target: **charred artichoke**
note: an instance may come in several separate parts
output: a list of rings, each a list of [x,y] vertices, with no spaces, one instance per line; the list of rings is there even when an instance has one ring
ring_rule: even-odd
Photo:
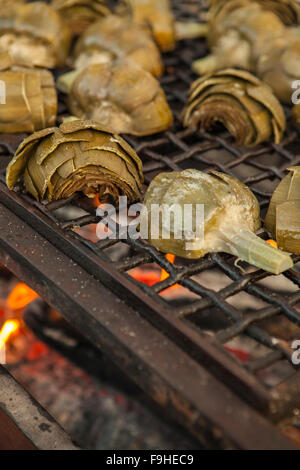
[[[145,197],[141,220],[141,227],[148,225],[149,240],[157,249],[186,258],[199,258],[211,252],[226,252],[234,255],[251,264],[270,272],[278,274],[292,267],[294,262],[286,253],[276,250],[254,234],[260,227],[260,211],[258,202],[252,192],[242,183],[236,179],[220,172],[214,172],[208,174],[195,170],[186,170],[182,172],[161,173],[153,180]],[[181,225],[177,227],[178,217],[169,217],[165,214],[160,218],[153,217],[154,207],[175,208],[174,204],[180,205],[184,214],[184,205],[189,204],[195,205],[201,203],[204,207],[204,236],[196,238],[189,232],[183,231]],[[164,238],[163,233],[170,233],[169,239]],[[158,233],[157,239],[151,236]]]
[[[134,21],[138,24],[149,24],[153,32],[154,38],[159,45],[162,51],[166,52],[174,49],[176,44],[175,27],[175,21],[170,4],[169,0],[124,0],[119,7],[119,12],[122,13],[127,10],[132,16]]]
[[[52,0],[52,7],[59,12],[68,26],[71,32],[75,35],[79,35],[83,33],[89,25],[93,23],[102,17],[108,15],[110,11],[106,4],[106,0]]]
[[[272,87],[273,91],[280,100],[290,103],[292,92],[292,83],[300,77],[300,37],[293,29],[287,28],[278,16],[268,9],[263,8],[262,2],[255,2],[247,0],[214,0],[210,11],[209,32],[208,38],[212,54],[195,62],[193,66],[194,70],[201,75],[219,70],[225,67],[239,67],[253,72]]]
[[[165,95],[157,80],[149,73],[131,63],[123,63],[117,64],[92,64],[81,71],[72,83],[72,73],[61,77],[59,83],[71,79],[71,87],[68,102],[71,113],[81,119],[89,119],[97,121],[116,134],[124,133],[142,136],[149,135],[162,131],[170,127],[173,121],[173,116],[166,100]]]
[[[286,125],[285,117],[282,107],[272,92],[270,88],[248,72],[234,69],[228,69],[206,76],[195,81],[192,85],[188,104],[184,112],[184,126],[194,126],[200,123],[201,128],[207,129],[217,122],[222,123],[234,137],[238,145],[250,146],[258,144],[273,137],[277,144],[281,141]]]
[[[5,83],[5,105],[0,105],[0,132],[12,133],[29,132],[33,132],[55,125],[57,109],[57,96],[53,77],[49,71],[41,69],[32,69],[14,66],[12,58],[9,54],[2,54],[0,57],[0,82]]]
[[[51,128],[35,133],[21,143],[7,169],[6,184],[11,190],[23,174],[26,190],[38,200],[55,200],[67,198],[80,191],[90,198],[99,194],[100,200],[104,202],[110,195],[117,201],[120,195],[127,196],[129,203],[140,199],[143,177],[141,161],[132,148],[120,137],[105,130],[97,123],[90,121],[74,121],[63,124],[58,128]]]
[[[281,182],[274,193],[268,210],[265,222],[265,228],[277,241],[279,247],[291,253],[300,254],[300,166],[289,168],[290,173]]]
[[[68,29],[64,24],[59,14],[44,2],[37,2],[25,5],[17,9],[15,15],[8,20],[0,17],[0,53],[7,52],[11,53],[16,63],[25,63],[29,66],[37,66],[51,69],[64,64],[68,55],[70,44],[70,33]]]
[[[134,63],[158,78],[163,72],[163,67],[160,53],[152,38],[151,31],[146,26],[134,24],[128,17],[122,18],[115,15],[109,15],[90,26],[76,44],[73,62],[73,66],[78,69],[83,68],[92,63],[111,63],[117,59],[125,59]]]

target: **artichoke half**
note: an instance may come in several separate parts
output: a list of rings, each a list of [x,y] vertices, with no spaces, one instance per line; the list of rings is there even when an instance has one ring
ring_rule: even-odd
[[[232,254],[253,265],[275,274],[278,274],[294,266],[290,255],[274,248],[254,234],[260,227],[260,210],[258,202],[253,194],[245,185],[235,178],[219,172],[212,172],[208,174],[192,169],[181,172],[160,173],[152,182],[145,197],[141,220],[141,227],[148,226],[149,242],[163,253],[171,253],[180,257],[193,259],[202,257],[208,253],[215,252],[224,252]],[[193,238],[191,231],[182,230],[182,225],[178,226],[178,221],[183,221],[175,216],[166,217],[167,211],[161,218],[153,217],[153,213],[156,207],[166,208],[182,207],[182,215],[187,204],[195,205],[202,204],[204,209],[203,236]],[[169,239],[163,233],[170,233]]]
[[[169,0],[124,0],[119,7],[119,11],[121,14],[127,10],[137,24],[150,24],[154,37],[160,48],[164,52],[170,51],[174,49],[176,44],[175,25],[175,21]]]
[[[72,73],[61,76],[58,83],[58,87],[70,78],[71,83],[68,101],[69,109],[73,115],[81,119],[90,119],[99,122],[114,133],[120,134],[124,133],[142,136],[154,134],[165,130],[173,124],[173,117],[164,93],[159,83],[150,73],[131,63],[122,62],[118,64],[93,64],[80,71],[72,83]],[[67,84],[61,87],[67,89]]]
[[[265,221],[265,228],[277,241],[279,247],[291,253],[300,254],[300,166],[296,167],[292,167],[288,169],[290,173],[283,179],[275,191],[271,200]]]
[[[33,69],[15,66],[12,57],[8,54],[0,54],[0,82],[5,83],[5,105],[0,105],[0,132],[10,133],[33,132],[55,125],[57,110],[57,95],[54,80],[52,75],[49,71],[42,69]]]
[[[17,150],[15,155],[7,168],[6,179],[8,188],[12,189],[23,174],[24,184],[28,192],[40,201],[45,199],[49,201],[67,198],[71,196],[76,192],[81,192],[90,198],[99,194],[99,199],[104,202],[111,196],[116,202],[121,195],[127,196],[129,204],[140,199],[143,179],[142,164],[134,150],[119,136],[111,133],[103,128],[97,123],[90,121],[73,121],[63,124],[58,128],[51,128],[35,133],[23,141]]]
[[[187,106],[184,112],[184,123],[185,127],[200,125],[202,129],[208,129],[216,122],[221,122],[234,137],[238,145],[251,146],[265,141],[273,137],[276,144],[281,141],[286,125],[284,112],[280,104],[270,88],[248,72],[235,69],[227,69],[213,74],[207,75],[195,81],[192,85]]]
[[[140,25],[133,23],[131,19],[127,17],[122,17],[115,15],[110,15],[102,19],[91,25],[79,39],[76,44],[72,64],[75,69],[81,69],[93,63],[111,63],[118,59],[121,60],[127,60],[139,66],[153,75],[157,77],[161,76],[163,72],[163,66],[160,52],[153,39],[150,29],[145,25]]]
[[[110,13],[106,0],[52,0],[51,6],[60,13],[73,35],[80,35],[86,30],[88,26],[96,21],[101,17],[109,15]]]
[[[54,68],[58,66],[64,65],[69,52],[70,44],[70,33],[60,16],[56,11],[44,2],[36,2],[27,4],[16,9],[15,14],[10,19],[0,18],[0,53],[9,52],[11,53],[16,63],[25,63],[29,66],[34,67]]]

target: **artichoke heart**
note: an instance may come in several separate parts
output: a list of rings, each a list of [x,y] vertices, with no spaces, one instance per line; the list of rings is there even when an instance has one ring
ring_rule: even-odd
[[[123,0],[119,6],[117,11],[121,13],[127,10],[132,16],[135,23],[142,24],[146,23],[150,25],[155,39],[162,51],[165,52],[173,50],[176,44],[175,21],[169,0]]]
[[[80,35],[86,30],[88,26],[104,16],[107,16],[110,12],[106,0],[52,0],[51,6],[58,11],[66,23],[73,35]]]
[[[254,233],[260,228],[260,210],[258,202],[252,192],[245,185],[235,178],[219,172],[204,173],[200,171],[191,169],[182,172],[160,173],[152,182],[145,197],[141,220],[141,227],[148,226],[148,237],[151,244],[164,253],[171,253],[181,257],[193,259],[202,257],[208,253],[215,252],[224,252],[232,254],[253,265],[275,274],[279,274],[293,266],[293,261],[289,255],[272,247]],[[195,225],[199,222],[195,215],[196,205],[201,205],[203,209],[202,231],[204,236],[198,234]],[[193,209],[192,216],[193,230],[184,225],[189,216],[185,214],[187,205],[191,205]],[[174,208],[181,208],[181,217],[175,216]],[[157,207],[163,209],[163,217],[157,217]],[[164,209],[169,208],[169,212]]]
[[[46,200],[51,201],[70,197],[76,192],[81,192],[90,198],[99,194],[100,200],[104,202],[111,196],[116,202],[120,196],[127,196],[129,204],[140,199],[143,180],[142,165],[141,161],[133,149],[119,136],[111,133],[94,121],[77,121],[63,123],[59,128],[49,128],[33,134],[21,143],[7,169],[6,178],[7,185],[11,190],[23,174],[24,184],[28,192],[32,194],[37,200]]]
[[[217,71],[227,67],[238,67],[254,73],[271,87],[278,99],[286,103],[290,104],[293,91],[293,82],[299,79],[300,73],[300,36],[296,28],[288,28],[282,20],[282,15],[278,14],[275,4],[282,9],[284,4],[289,12],[292,2],[240,0],[212,0],[209,15],[209,27],[208,40],[211,50],[211,54],[194,62],[193,69],[200,75]],[[297,14],[299,9],[297,4]]]
[[[141,136],[150,135],[165,130],[173,124],[173,117],[164,93],[159,83],[150,73],[131,63],[122,63],[116,64],[93,64],[80,71],[72,84],[68,101],[70,111],[75,116],[81,119],[88,119],[97,121],[113,132],[119,134],[125,133]],[[60,77],[59,83],[68,79],[69,73]]]
[[[265,221],[265,228],[277,241],[279,247],[291,253],[300,254],[300,166],[288,168],[290,173],[283,179],[275,191],[272,197]]]
[[[139,66],[153,75],[157,77],[161,76],[163,72],[163,66],[160,52],[153,39],[150,29],[145,25],[135,24],[129,17],[122,17],[115,15],[110,15],[102,19],[91,25],[79,39],[76,44],[72,64],[75,69],[81,69],[93,63],[111,63],[118,59],[121,60],[127,60]]]
[[[286,127],[285,115],[281,105],[269,87],[248,72],[235,69],[227,69],[213,74],[209,74],[195,81],[191,87],[188,104],[184,112],[184,126],[196,126],[199,122],[202,129],[208,129],[216,122],[222,123],[233,136],[239,145],[248,146],[256,145],[273,137],[276,143],[280,142]]]
[[[14,65],[11,55],[7,54],[0,54],[0,82],[5,84],[5,105],[0,105],[0,132],[9,133],[34,132],[55,125],[57,110],[57,95],[54,80],[52,75],[48,70],[27,68]]]
[[[34,67],[42,67],[51,69],[56,67],[64,65],[69,52],[71,37],[69,30],[57,12],[44,2],[37,2],[27,4],[16,9],[15,13],[10,19],[0,18],[0,53],[9,52],[13,56],[15,63],[25,63],[29,66]]]

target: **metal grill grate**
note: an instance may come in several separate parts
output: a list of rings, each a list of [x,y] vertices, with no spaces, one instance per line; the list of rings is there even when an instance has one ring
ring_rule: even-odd
[[[295,256],[295,267],[282,275],[279,282],[270,274],[244,266],[243,272],[235,264],[235,258],[229,255],[213,254],[198,261],[188,262],[176,258],[174,266],[161,254],[144,241],[124,240],[109,240],[94,242],[87,239],[79,228],[85,229],[98,222],[92,202],[77,195],[69,200],[46,204],[39,204],[26,194],[9,192],[5,186],[4,172],[1,173],[0,200],[43,235],[124,300],[135,305],[139,312],[158,328],[178,343],[188,354],[203,362],[258,408],[267,410],[277,390],[290,391],[289,406],[297,396],[298,372],[291,360],[292,351],[290,347],[293,339],[300,339],[300,256]],[[258,198],[264,215],[272,193],[278,183],[285,175],[285,169],[290,166],[300,164],[300,137],[289,119],[288,130],[281,145],[268,144],[250,149],[236,148],[230,135],[221,129],[209,133],[191,129],[183,129],[180,122],[180,114],[186,101],[188,89],[194,77],[190,69],[191,61],[207,53],[205,41],[183,41],[174,52],[165,56],[166,73],[161,81],[175,116],[174,127],[163,134],[142,139],[127,137],[128,142],[133,145],[143,161],[146,185],[161,171],[195,168],[205,171],[216,169],[237,177],[247,184]],[[149,264],[167,270],[169,278],[150,287],[133,279],[128,273],[132,268],[143,267]],[[254,350],[260,353],[243,362],[229,352],[233,340],[250,338]],[[5,165],[23,136],[7,136],[0,136],[0,162]],[[199,0],[173,3],[178,17],[187,18],[199,13]],[[185,287],[187,295],[183,299],[169,300],[159,294],[177,283]],[[284,376],[274,383],[265,380],[265,372],[279,365],[285,364]],[[62,95],[60,101],[60,118],[67,112]],[[233,300],[243,293],[245,298],[241,305]],[[82,212],[71,220],[69,214],[74,209]],[[293,377],[293,388],[289,385]],[[210,281],[205,277],[208,272]]]

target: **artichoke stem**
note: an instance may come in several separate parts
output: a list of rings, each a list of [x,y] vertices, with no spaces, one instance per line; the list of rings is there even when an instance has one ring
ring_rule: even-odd
[[[228,240],[228,245],[229,243],[231,253],[237,256],[248,263],[264,270],[275,274],[279,274],[293,267],[294,264],[292,258],[286,253],[271,246],[252,232],[246,230],[242,230]]]
[[[213,54],[211,54],[203,58],[197,60],[193,62],[192,67],[193,71],[200,75],[205,75],[203,74],[211,73],[218,69],[219,59],[218,61],[218,56]]]
[[[209,31],[209,27],[207,23],[189,22],[176,22],[175,25],[175,31],[176,39],[178,40],[198,38],[207,36]]]
[[[57,81],[57,88],[62,92],[68,94],[70,93],[72,86],[76,78],[80,72],[80,70],[74,70],[70,72],[68,72],[60,76]]]

